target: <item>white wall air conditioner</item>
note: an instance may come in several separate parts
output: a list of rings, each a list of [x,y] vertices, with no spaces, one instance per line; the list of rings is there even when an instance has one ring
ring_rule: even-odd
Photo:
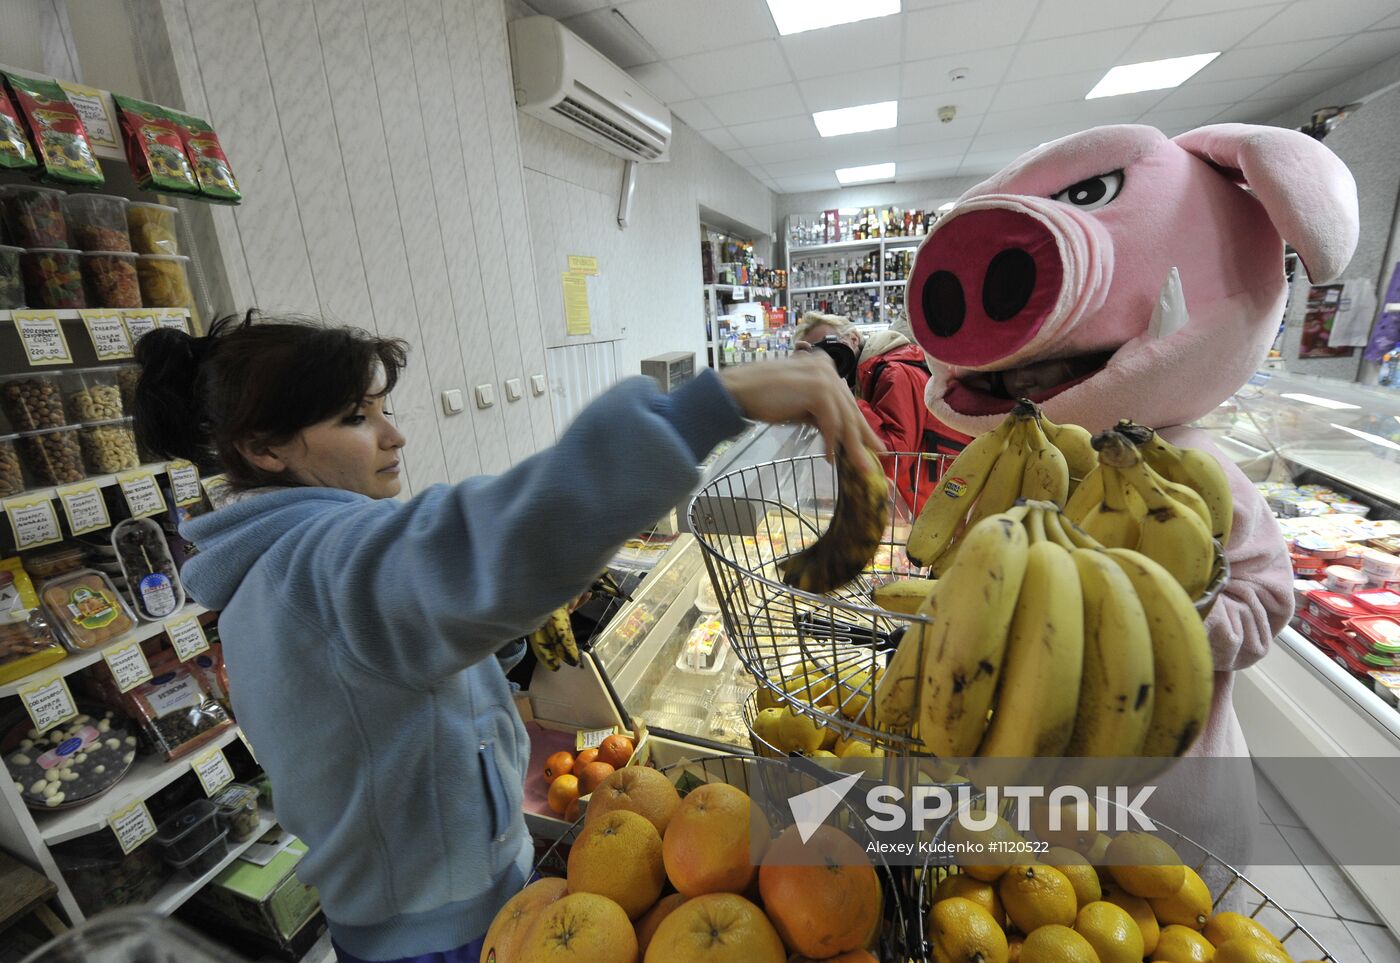
[[[520,109],[625,159],[652,162],[668,160],[672,124],[670,111],[633,78],[552,17],[534,16],[511,21],[508,26],[516,104]]]

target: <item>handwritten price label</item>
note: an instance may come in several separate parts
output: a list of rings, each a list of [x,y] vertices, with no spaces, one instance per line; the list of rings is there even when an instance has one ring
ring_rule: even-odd
[[[198,470],[193,464],[183,461],[176,461],[167,464],[167,474],[170,479],[173,497],[177,506],[186,506],[200,502],[203,496]]]
[[[71,363],[73,359],[61,326],[59,315],[56,311],[16,310],[11,314],[23,344],[28,362],[32,366],[38,366]]]
[[[224,787],[233,782],[234,775],[225,755],[219,747],[192,759],[192,768],[208,796],[212,797]]]
[[[136,641],[120,647],[104,650],[103,655],[119,691],[124,693],[151,679],[152,672],[142,650],[140,642]]]
[[[78,710],[64,678],[60,676],[46,681],[38,681],[20,688],[18,693],[36,730],[42,734],[57,725],[76,717]]]
[[[189,330],[187,312],[183,309],[163,309],[157,313],[157,322],[160,327],[167,328],[176,328],[188,334]]]
[[[92,481],[55,489],[67,519],[71,533],[75,535],[108,528],[111,524],[109,514],[101,491]]]
[[[190,617],[182,620],[165,622],[165,629],[180,662],[184,662],[209,649],[209,645],[203,629],[197,617]]]
[[[126,807],[111,814],[108,818],[108,824],[115,836],[124,854],[129,854],[156,834],[156,825],[144,801],[139,800]]]
[[[17,548],[22,550],[61,541],[62,534],[52,500],[46,496],[11,499],[3,503],[16,539]]]
[[[138,518],[161,514],[166,511],[166,504],[153,474],[149,471],[139,470],[116,476],[132,518]]]
[[[95,354],[99,360],[105,361],[132,358],[133,352],[131,340],[120,313],[113,311],[108,311],[84,309],[79,312],[87,329]]]
[[[158,327],[157,315],[151,309],[129,309],[122,312],[122,316],[131,342],[133,346],[140,338]]]

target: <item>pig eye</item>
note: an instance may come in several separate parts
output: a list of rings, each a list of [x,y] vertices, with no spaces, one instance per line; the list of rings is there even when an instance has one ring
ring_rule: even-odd
[[[1095,210],[1105,206],[1116,198],[1122,187],[1123,181],[1123,171],[1114,171],[1080,181],[1053,195],[1050,199],[1074,205],[1082,210]]]

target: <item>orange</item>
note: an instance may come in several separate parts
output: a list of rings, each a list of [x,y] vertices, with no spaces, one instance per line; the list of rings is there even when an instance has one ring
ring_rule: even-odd
[[[685,797],[669,823],[663,841],[663,857],[667,875],[677,890],[688,897],[718,892],[742,893],[756,877],[756,863],[767,843],[768,831],[761,813],[751,813],[750,798],[740,790],[724,783],[710,783],[696,788]],[[751,818],[761,835],[752,852],[750,842]]]
[[[786,953],[779,935],[762,911],[751,902],[734,893],[710,893],[688,900],[669,914],[656,930],[648,947],[644,963],[786,963]]]
[[[579,794],[579,782],[577,777],[571,774],[558,776],[550,785],[547,796],[547,804],[552,811],[561,815],[565,814],[571,804],[577,801]]]
[[[517,957],[519,963],[637,963],[637,941],[631,924],[624,910],[609,898],[590,893],[572,893],[547,906],[535,919]]]
[[[534,882],[512,897],[498,913],[488,929],[483,944],[483,959],[494,952],[497,963],[514,963],[524,940],[539,913],[566,894],[567,882],[560,878],[546,878]]]
[[[599,753],[598,748],[590,748],[579,751],[576,755],[574,763],[574,767],[575,771],[592,762],[596,761]]]
[[[558,776],[572,773],[574,762],[573,755],[566,751],[559,751],[549,756],[546,761],[543,774],[547,783],[551,784]]]
[[[608,764],[617,769],[623,768],[631,758],[634,750],[634,743],[629,737],[622,735],[613,735],[605,738],[599,747],[598,751],[597,760]]]
[[[577,822],[580,816],[580,800],[576,796],[569,804],[563,815],[564,820],[571,823]]]
[[[687,899],[677,892],[662,898],[635,922],[635,930],[638,942],[639,958],[644,956],[647,948],[660,924]]]
[[[579,779],[581,795],[589,795],[609,776],[613,774],[615,770],[613,766],[603,762],[595,761],[587,764],[576,770]]]
[[[662,858],[661,838],[652,824],[637,813],[617,811],[586,823],[583,833],[571,846],[567,863],[567,878],[570,892],[588,892],[608,897],[622,907],[630,919],[637,919],[656,902],[666,881]]]
[[[587,814],[588,820],[616,810],[632,811],[647,818],[663,836],[681,801],[674,786],[666,776],[654,769],[642,767],[628,767],[617,771],[605,779],[593,792]]]
[[[810,957],[823,958],[865,946],[880,915],[879,882],[865,852],[854,840],[832,827],[822,826],[804,845],[795,826],[783,832],[771,845],[759,870],[759,886],[765,911],[789,949]]]

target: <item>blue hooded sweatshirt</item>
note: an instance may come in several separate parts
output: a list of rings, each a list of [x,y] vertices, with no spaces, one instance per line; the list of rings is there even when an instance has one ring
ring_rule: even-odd
[[[240,500],[184,523],[182,533],[200,549],[182,571],[190,595],[220,615],[220,629],[235,713],[272,782],[279,822],[310,847],[297,875],[317,887],[336,942],[356,957],[390,959],[455,948],[479,937],[529,873],[533,850],[521,810],[530,749],[504,674],[505,646],[539,626],[548,613],[583,592],[621,544],[678,504],[700,480],[696,465],[718,442],[743,428],[741,412],[713,372],[664,397],[644,377],[623,381],[593,402],[554,445],[499,475],[431,488],[403,503],[326,488],[282,488]]]

